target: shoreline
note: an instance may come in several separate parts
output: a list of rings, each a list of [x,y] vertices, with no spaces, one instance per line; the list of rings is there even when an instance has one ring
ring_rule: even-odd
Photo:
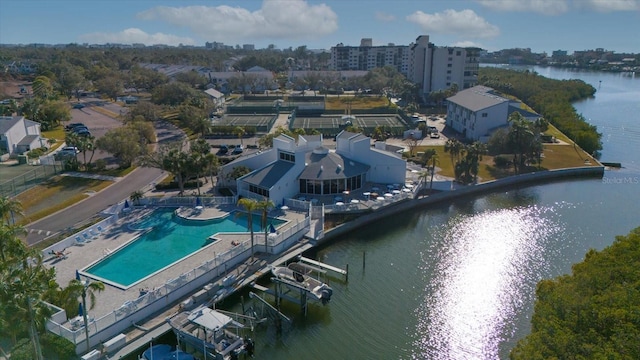
[[[459,199],[468,196],[476,196],[480,194],[485,194],[501,190],[516,188],[520,186],[529,186],[542,185],[546,182],[558,181],[570,178],[603,178],[605,166],[587,166],[583,167],[550,170],[539,172],[535,172],[511,176],[504,178],[485,182],[450,191],[433,194],[426,197],[415,199],[409,199],[396,203],[337,226],[324,232],[324,237],[316,241],[315,247],[323,246],[338,239],[337,238],[368,224],[385,217],[435,204],[449,200]]]

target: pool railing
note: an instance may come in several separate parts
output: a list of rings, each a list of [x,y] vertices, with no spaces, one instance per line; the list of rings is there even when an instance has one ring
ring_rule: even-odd
[[[132,324],[143,320],[164,309],[166,305],[174,303],[202,288],[209,283],[226,274],[231,269],[251,256],[251,239],[247,238],[238,245],[223,253],[218,254],[213,258],[149,291],[145,294],[126,302],[121,306],[106,315],[89,322],[90,347],[95,346],[126,330]],[[308,230],[310,225],[310,216],[301,220],[288,222],[281,226],[275,235],[267,236],[267,251],[272,254],[280,254],[301,239]],[[88,350],[85,346],[85,331],[83,325],[78,328],[69,328],[63,325],[67,317],[56,313],[46,324],[48,330],[73,342],[76,346],[76,352],[80,354]],[[256,232],[254,236],[254,246],[257,251],[264,251],[264,233],[260,234]]]

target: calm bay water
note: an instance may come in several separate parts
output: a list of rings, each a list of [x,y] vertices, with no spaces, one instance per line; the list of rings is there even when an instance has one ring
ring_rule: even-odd
[[[360,230],[318,251],[319,260],[338,266],[350,265],[349,283],[333,279],[334,295],[329,306],[311,306],[307,318],[297,316],[299,308],[287,304],[283,311],[294,318],[293,327],[278,337],[271,329],[256,332],[258,359],[506,359],[511,348],[529,332],[536,284],[539,280],[570,273],[572,264],[581,261],[590,248],[601,249],[611,244],[616,235],[625,234],[640,224],[640,165],[636,157],[640,149],[640,79],[620,74],[577,72],[536,66],[535,71],[545,76],[559,79],[576,78],[584,80],[598,89],[595,98],[580,102],[574,106],[604,134],[602,161],[621,162],[625,168],[606,172],[604,178],[559,182],[473,197],[415,212],[402,214]],[[367,254],[365,267],[362,254]]]

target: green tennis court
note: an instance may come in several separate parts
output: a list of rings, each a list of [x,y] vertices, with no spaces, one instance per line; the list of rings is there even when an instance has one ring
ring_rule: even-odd
[[[337,129],[346,126],[349,120],[353,126],[364,129],[370,129],[378,127],[397,128],[405,128],[405,125],[397,115],[378,115],[372,116],[368,115],[348,116],[342,115],[338,116],[306,117],[304,116],[296,117],[292,128],[315,129],[329,129],[333,128]]]

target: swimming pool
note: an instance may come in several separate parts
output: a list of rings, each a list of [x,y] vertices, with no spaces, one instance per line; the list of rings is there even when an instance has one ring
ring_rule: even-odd
[[[222,218],[202,221],[187,220],[177,217],[174,213],[175,209],[158,209],[140,221],[130,224],[130,228],[138,230],[148,230],[136,239],[94,264],[82,271],[88,275],[119,287],[127,288],[160,270],[213,243],[209,238],[211,235],[222,232],[229,233],[240,233],[248,232],[246,213],[232,213]],[[261,217],[254,215],[252,219],[254,232],[263,231],[260,225]],[[269,217],[269,223],[276,227],[286,221]]]

